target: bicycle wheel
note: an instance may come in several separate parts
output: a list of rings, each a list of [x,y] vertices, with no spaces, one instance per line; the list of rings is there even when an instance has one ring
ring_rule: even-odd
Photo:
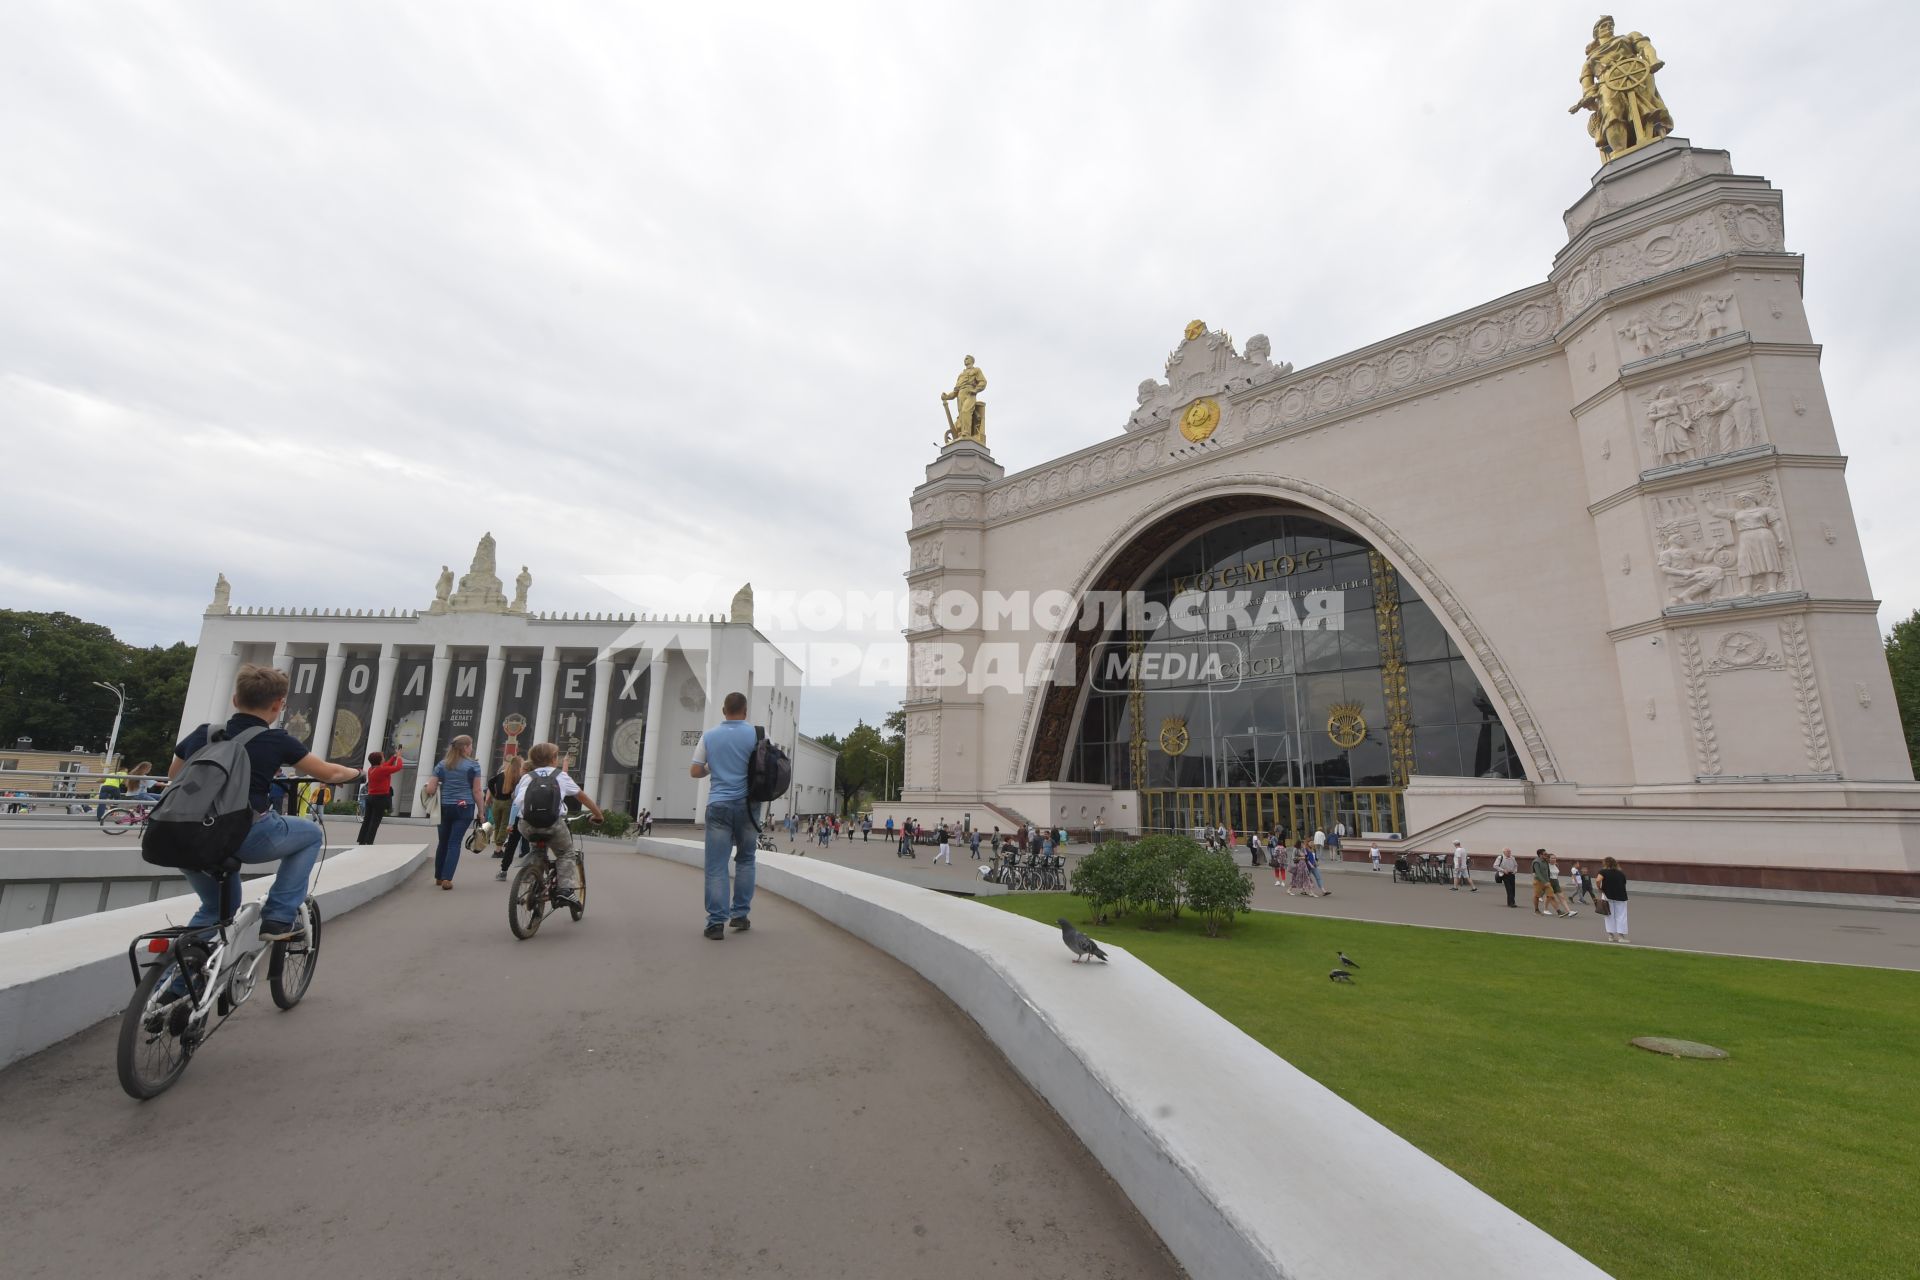
[[[587,882],[586,863],[583,852],[576,850],[575,854],[577,875],[576,895],[580,905],[570,908],[573,921],[578,922],[584,914],[587,892]]]
[[[523,939],[531,938],[540,926],[547,904],[547,887],[545,870],[530,859],[516,874],[511,886],[508,903],[508,917],[510,928],[516,938]]]
[[[302,999],[310,984],[317,962],[321,939],[321,916],[317,901],[310,897],[303,905],[307,929],[305,938],[277,941],[273,945],[269,974],[270,988],[274,1002],[282,1010],[289,1010]]]
[[[184,1071],[193,1052],[184,1034],[192,1000],[186,997],[162,1003],[160,996],[165,984],[181,971],[175,958],[148,968],[122,1016],[116,1058],[118,1077],[127,1095],[143,1101],[159,1095],[172,1085]]]
[[[130,807],[118,806],[107,810],[98,819],[99,826],[107,835],[121,835],[141,824],[138,811]]]

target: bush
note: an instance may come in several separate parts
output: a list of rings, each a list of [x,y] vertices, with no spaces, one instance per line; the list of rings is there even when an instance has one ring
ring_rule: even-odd
[[[633,822],[632,816],[623,811],[605,810],[603,822],[594,825],[593,829],[596,834],[617,838],[627,833]]]
[[[1208,936],[1218,937],[1237,915],[1250,911],[1254,885],[1248,873],[1227,853],[1202,851],[1188,863],[1183,880],[1187,904],[1202,916]]]
[[[1106,907],[1124,902],[1126,895],[1126,875],[1128,847],[1120,842],[1103,842],[1074,865],[1071,872],[1070,891],[1087,899],[1094,921],[1104,920]]]
[[[325,807],[325,813],[329,815],[354,815],[358,813],[358,802],[353,799],[342,799],[336,798],[328,803]]]

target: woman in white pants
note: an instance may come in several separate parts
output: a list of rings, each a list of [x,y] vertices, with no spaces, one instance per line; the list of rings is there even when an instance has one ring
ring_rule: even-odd
[[[1609,856],[1604,859],[1603,868],[1598,878],[1602,896],[1606,903],[1606,931],[1609,941],[1628,942],[1628,902],[1627,879],[1614,858]]]

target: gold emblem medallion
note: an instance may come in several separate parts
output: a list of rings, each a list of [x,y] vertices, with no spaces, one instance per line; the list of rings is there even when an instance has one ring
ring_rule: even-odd
[[[1197,339],[1206,332],[1206,327],[1203,321],[1197,319],[1190,322],[1185,330],[1185,340],[1190,341]]]
[[[1326,726],[1329,738],[1338,746],[1344,749],[1351,749],[1361,744],[1366,738],[1367,728],[1361,704],[1348,702],[1333,705]]]
[[[1203,397],[1196,400],[1182,413],[1179,425],[1182,435],[1191,442],[1199,443],[1210,437],[1220,421],[1221,411],[1217,400],[1211,397]]]
[[[1184,754],[1190,745],[1190,737],[1185,718],[1176,716],[1164,718],[1160,727],[1159,740],[1163,752],[1169,755],[1176,756]]]

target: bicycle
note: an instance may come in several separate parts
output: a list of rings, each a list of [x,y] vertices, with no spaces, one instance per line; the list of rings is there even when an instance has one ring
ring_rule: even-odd
[[[195,1054],[256,989],[262,960],[267,961],[267,978],[273,1001],[282,1011],[294,1009],[309,989],[318,960],[323,918],[314,893],[327,852],[324,822],[311,818],[322,830],[321,854],[297,918],[295,935],[262,946],[259,933],[262,906],[258,901],[232,906],[227,883],[222,882],[221,921],[206,926],[173,926],[139,935],[129,945],[128,958],[136,983],[134,995],[123,1012],[116,1048],[116,1070],[123,1089],[136,1100],[146,1101],[166,1091],[178,1080]]]
[[[509,890],[508,920],[511,931],[517,939],[525,940],[533,937],[551,908],[568,907],[574,922],[579,922],[584,913],[587,884],[586,864],[583,852],[576,843],[573,852],[577,867],[577,887],[573,901],[562,896],[558,879],[558,858],[549,847],[547,839],[539,837],[529,838],[522,833],[527,852]]]
[[[122,835],[136,828],[147,825],[153,805],[117,805],[103,811],[96,821],[106,835]]]

